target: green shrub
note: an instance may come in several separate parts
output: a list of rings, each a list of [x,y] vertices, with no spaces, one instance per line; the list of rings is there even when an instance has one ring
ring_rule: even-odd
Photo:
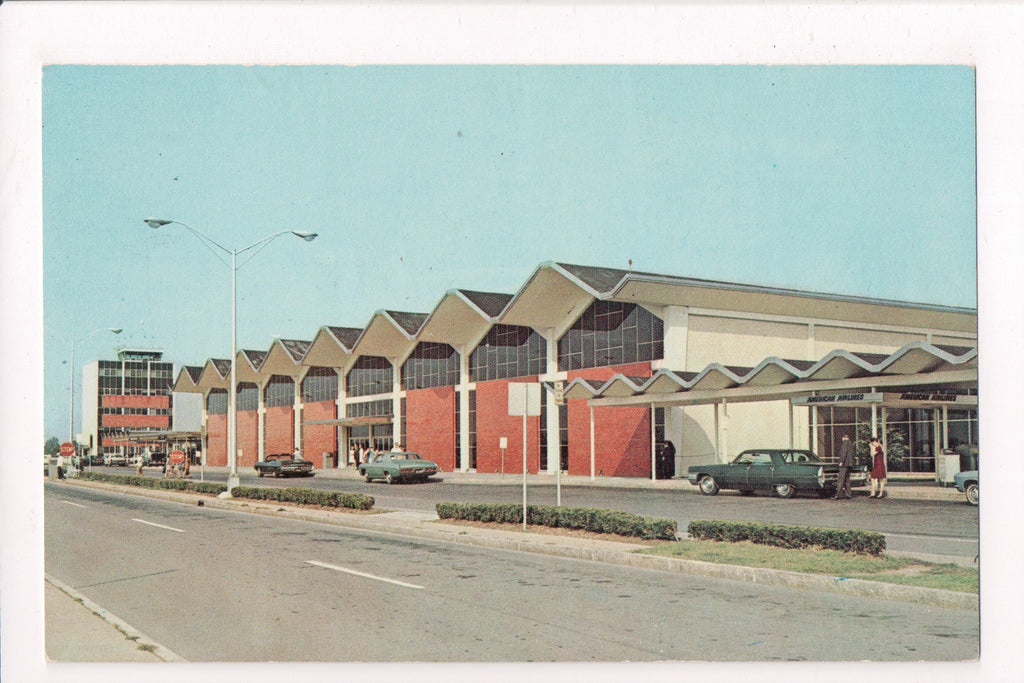
[[[812,547],[864,554],[880,555],[885,551],[886,545],[884,536],[878,533],[858,530],[844,530],[786,525],[779,525],[750,522],[729,522],[708,520],[692,521],[688,526],[688,532],[693,539],[724,541],[728,542],[749,541],[754,543],[785,548],[805,548]]]
[[[362,510],[368,510],[372,508],[375,501],[370,495],[336,492],[300,487],[292,487],[284,488],[236,486],[232,491],[232,497],[259,500],[270,500],[274,501]]]
[[[562,507],[543,505],[527,505],[527,524],[636,537],[646,539],[675,540],[678,525],[674,520],[645,518],[631,513],[610,510]],[[489,523],[522,523],[522,506],[514,504],[464,504],[443,502],[436,505],[437,514],[442,519],[468,520]]]
[[[198,482],[181,479],[168,479],[144,477],[133,475],[120,475],[85,471],[78,476],[82,479],[120,485],[136,486],[144,488],[172,490],[200,493],[218,494],[227,490],[227,487],[223,484],[212,482]]]

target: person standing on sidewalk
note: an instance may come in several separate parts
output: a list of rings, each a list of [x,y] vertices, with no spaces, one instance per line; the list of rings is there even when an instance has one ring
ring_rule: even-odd
[[[839,470],[837,488],[833,499],[849,499],[852,497],[849,477],[850,469],[854,463],[854,448],[852,443],[848,434],[843,434],[839,452]]]
[[[887,477],[886,453],[879,437],[876,436],[871,439],[870,448],[873,458],[873,465],[870,476],[871,478],[871,493],[869,497],[874,498],[881,498],[885,497],[885,485]]]

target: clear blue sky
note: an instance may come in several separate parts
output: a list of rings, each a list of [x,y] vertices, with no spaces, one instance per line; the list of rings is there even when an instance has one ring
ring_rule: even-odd
[[[976,307],[975,132],[974,71],[966,66],[796,67],[185,67],[49,66],[43,76],[45,435],[67,436],[69,342],[101,327],[123,327],[120,337],[100,333],[76,346],[76,384],[84,362],[113,356],[115,345],[161,349],[178,366],[230,355],[230,271],[183,228],[148,229],[141,221],[151,215],[189,223],[226,246],[239,248],[281,228],[313,230],[321,235],[313,244],[281,237],[239,271],[239,348],[267,349],[275,337],[311,339],[322,325],[363,326],[377,308],[429,312],[451,287],[514,293],[539,263],[550,260],[640,270],[729,281],[968,307]]]

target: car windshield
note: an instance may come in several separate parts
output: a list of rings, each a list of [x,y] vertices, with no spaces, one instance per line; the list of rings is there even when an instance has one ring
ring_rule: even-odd
[[[818,463],[822,462],[813,452],[807,451],[788,451],[783,454],[784,461],[790,463]]]
[[[393,460],[419,460],[421,459],[419,455],[414,453],[395,453],[391,456]]]

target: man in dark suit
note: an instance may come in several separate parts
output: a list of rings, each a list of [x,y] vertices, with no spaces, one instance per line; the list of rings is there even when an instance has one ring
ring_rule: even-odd
[[[843,434],[839,451],[839,471],[837,487],[834,499],[847,499],[851,498],[851,491],[849,475],[850,469],[854,464],[854,446],[850,439],[848,434]]]

